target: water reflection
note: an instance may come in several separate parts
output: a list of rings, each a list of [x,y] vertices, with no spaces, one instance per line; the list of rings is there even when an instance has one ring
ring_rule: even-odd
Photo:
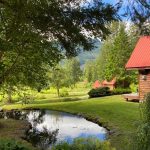
[[[40,117],[43,120],[39,123],[35,122],[36,118],[39,116],[40,116],[40,111],[30,111],[30,112],[28,115],[28,120],[32,125],[35,129],[41,132],[46,128],[49,131],[54,131],[58,129],[59,129],[59,131],[57,137],[58,140],[56,141],[61,141],[63,140],[70,141],[75,138],[80,137],[96,136],[97,137],[102,140],[104,140],[106,136],[106,130],[102,127],[81,117],[80,117],[66,113],[59,112],[53,111],[46,111],[44,112],[42,117]]]
[[[39,148],[43,150],[47,149],[47,148],[51,146],[49,145],[56,143],[57,139],[57,137],[56,139],[58,133],[58,129],[54,131],[50,132],[50,130],[49,132],[47,128],[43,128],[43,130],[44,131],[40,132],[34,128],[31,128],[33,129],[27,131],[26,134],[25,138],[24,139],[31,143],[32,143],[32,145]]]
[[[33,145],[38,147],[42,149],[46,149],[51,145],[58,142],[63,141],[72,142],[73,139],[79,137],[83,137],[94,136],[102,140],[106,139],[106,129],[100,126],[81,117],[62,112],[43,110],[34,110],[32,111],[25,111],[19,112],[21,111],[15,111],[3,113],[0,113],[0,117],[7,119],[7,118],[20,119],[26,119],[30,124],[30,128],[26,131],[26,135],[24,139],[32,143]]]

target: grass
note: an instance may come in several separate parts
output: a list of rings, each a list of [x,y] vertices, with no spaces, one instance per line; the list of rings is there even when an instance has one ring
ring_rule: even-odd
[[[136,127],[136,123],[139,119],[140,118],[139,111],[139,104],[137,103],[126,102],[121,96],[107,96],[109,97],[96,98],[70,102],[45,103],[44,101],[39,103],[36,102],[32,104],[24,105],[19,104],[7,105],[3,106],[4,109],[16,109],[31,108],[35,108],[46,109],[62,111],[74,113],[79,113],[89,118],[98,119],[98,121],[102,123],[103,125],[108,127],[108,128],[115,133],[110,136],[109,135],[110,140],[113,145],[114,146],[121,150],[124,149],[122,143],[125,145],[126,139],[129,135],[135,131]]]
[[[5,137],[16,138],[20,139],[18,138],[23,137],[25,130],[26,128],[27,130],[27,126],[28,124],[26,122],[26,121],[15,120],[15,121],[12,119],[4,120],[6,119],[0,119],[0,137]]]
[[[110,130],[112,134],[108,136],[111,143],[111,144],[117,148],[117,150],[127,150],[126,145],[128,144],[128,140],[132,133],[136,130],[137,122],[138,122],[140,118],[139,109],[139,104],[137,103],[127,102],[121,97],[123,96],[111,96],[98,98],[88,99],[87,93],[89,89],[90,88],[82,86],[85,84],[80,83],[82,84],[78,84],[76,88],[72,89],[71,88],[63,89],[62,90],[66,90],[69,92],[69,96],[65,97],[62,97],[58,98],[56,94],[56,90],[52,88],[47,90],[45,90],[40,93],[35,92],[31,94],[34,95],[36,99],[29,104],[25,105],[23,105],[18,102],[10,105],[6,105],[2,106],[0,102],[0,107],[2,107],[5,109],[13,109],[34,108],[47,109],[54,110],[63,111],[82,115],[89,119],[94,121],[100,123],[110,129]]]
[[[24,133],[28,126],[28,123],[26,121],[20,120],[16,120],[10,119],[6,120],[4,119],[0,119],[0,139],[12,140],[10,139],[14,140],[14,139],[20,142],[25,145],[26,145],[31,149],[35,150],[35,148],[29,143],[23,140],[22,139],[23,135],[24,137]]]

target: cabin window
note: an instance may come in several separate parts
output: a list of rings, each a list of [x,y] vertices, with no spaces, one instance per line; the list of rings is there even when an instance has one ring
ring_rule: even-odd
[[[149,72],[149,70],[147,69],[143,70],[141,70],[139,71],[141,75],[141,79],[145,81],[146,79],[147,81],[147,75]]]
[[[143,70],[140,70],[140,74],[145,75],[147,75],[149,72],[149,70],[147,69]]]

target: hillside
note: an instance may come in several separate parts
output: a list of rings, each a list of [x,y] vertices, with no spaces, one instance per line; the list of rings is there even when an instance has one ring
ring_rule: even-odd
[[[88,52],[88,51],[81,52],[77,58],[80,60],[81,67],[85,65],[84,64],[88,61],[96,60],[94,59],[98,56],[100,49],[101,44],[99,40],[96,40],[95,47],[93,50]]]

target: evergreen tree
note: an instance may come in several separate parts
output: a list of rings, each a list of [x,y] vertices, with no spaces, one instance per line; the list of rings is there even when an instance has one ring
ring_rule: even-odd
[[[129,83],[132,82],[135,77],[136,73],[134,72],[130,72],[126,71],[125,66],[134,48],[133,47],[137,38],[132,38],[133,34],[131,32],[127,31],[126,30],[125,25],[121,23],[117,24],[115,23],[113,31],[116,27],[116,32],[107,37],[102,46],[99,58],[97,59],[99,78],[101,80],[108,79],[106,80],[111,80],[115,77],[118,79],[116,80],[120,82],[120,86],[124,86],[122,87],[128,86]]]
[[[90,62],[92,61],[88,61],[85,65],[84,70],[84,76],[87,80],[89,83],[96,81],[98,78],[97,67],[97,65],[96,61]]]
[[[73,59],[69,59],[66,63],[67,63],[66,66],[66,72],[68,76],[68,82],[70,82],[70,85],[74,85],[75,87],[75,84],[79,81],[80,81],[82,75],[82,71],[80,67],[80,63],[79,60],[75,59],[77,58],[71,58]]]

